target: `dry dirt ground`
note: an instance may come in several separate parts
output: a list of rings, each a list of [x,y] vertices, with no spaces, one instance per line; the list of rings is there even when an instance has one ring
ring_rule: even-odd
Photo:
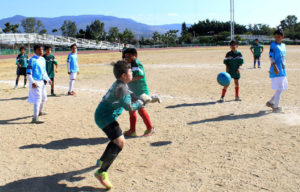
[[[130,191],[143,192],[175,192],[239,191],[243,192],[270,191],[295,192],[300,191],[300,65],[300,46],[287,46],[287,66],[289,89],[282,96],[281,104],[285,112],[281,114],[274,114],[264,105],[274,92],[270,87],[268,52],[267,45],[262,57],[262,69],[253,69],[252,55],[248,47],[239,47],[245,58],[245,63],[241,70],[240,90],[242,102],[235,102],[233,85],[229,88],[225,103],[216,103],[221,93],[221,88],[216,81],[217,74],[225,70],[222,61],[229,47],[220,47],[139,51],[139,57],[145,68],[150,92],[162,95],[163,104],[153,104],[146,106],[157,133],[149,138],[140,137],[128,139],[125,147],[109,170],[110,178],[115,188],[111,191],[122,192]],[[103,191],[102,187],[94,177],[96,159],[100,157],[108,142],[104,134],[94,123],[94,111],[103,96],[114,80],[110,63],[120,58],[120,53],[79,54],[81,72],[75,84],[76,97],[66,96],[68,84],[65,61],[67,56],[58,56],[59,68],[55,81],[57,97],[49,97],[46,107],[48,115],[44,117],[45,123],[40,125],[30,125],[33,106],[27,102],[28,88],[12,89],[15,77],[15,59],[0,59],[0,192],[58,192]],[[122,129],[126,131],[129,127],[129,119],[127,111],[118,119]],[[145,127],[140,117],[137,126],[138,135],[142,135]],[[20,87],[24,83],[20,80]]]

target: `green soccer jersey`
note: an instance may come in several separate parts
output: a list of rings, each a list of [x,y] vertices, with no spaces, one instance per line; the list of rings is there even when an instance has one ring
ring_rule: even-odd
[[[42,56],[45,58],[46,62],[46,70],[49,77],[50,78],[54,78],[55,75],[54,70],[54,65],[57,65],[58,63],[55,57],[53,57],[55,56],[51,54],[47,56],[46,55]]]
[[[135,111],[141,108],[142,106],[141,104],[133,99],[127,85],[123,82],[119,80],[117,80],[111,87],[108,92],[107,92],[98,106],[96,110],[94,115],[95,121],[99,128],[103,129],[104,128],[110,124],[117,120],[117,119],[121,114],[123,110],[124,109],[128,111]]]
[[[128,85],[130,90],[138,97],[144,93],[148,95],[150,94],[149,91],[148,86],[146,80],[145,71],[143,66],[137,58],[135,61],[131,63],[131,64],[132,69],[133,77],[142,76],[142,79],[135,81],[130,82]]]
[[[235,52],[231,51],[227,53],[225,58],[224,60],[224,64],[229,67],[229,73],[233,79],[239,79],[240,77],[240,73],[237,73],[237,71],[239,68],[244,62],[243,56],[242,56],[241,52],[237,51]]]
[[[28,64],[28,55],[27,54],[21,55],[23,54],[19,54],[16,59],[16,65],[21,65],[21,68],[27,68]]]
[[[254,56],[259,57],[261,56],[261,50],[263,50],[263,46],[262,45],[258,43],[259,44],[253,44],[250,49],[254,51]]]

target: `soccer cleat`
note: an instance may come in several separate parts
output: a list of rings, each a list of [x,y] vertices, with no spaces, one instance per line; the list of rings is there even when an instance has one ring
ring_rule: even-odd
[[[260,66],[257,68],[261,68],[261,66]]]
[[[135,131],[129,130],[124,132],[124,136],[131,137],[136,137],[137,135]]]
[[[51,96],[55,97],[57,95],[55,93],[51,93]]]
[[[40,112],[39,115],[40,116],[48,115],[48,113],[46,112]]]
[[[19,87],[16,85],[15,84],[14,89],[17,89]]]
[[[108,177],[108,176],[107,172],[101,172],[100,174],[99,170],[97,170],[94,175],[95,175],[95,177],[99,180],[102,185],[106,187],[106,189],[111,189],[112,187],[112,185]]]
[[[69,93],[67,94],[72,96],[76,94],[74,91],[70,91],[72,92],[67,92]]]
[[[23,87],[24,88],[28,87],[27,86],[26,83]]]
[[[221,103],[224,103],[224,97],[221,97],[219,101],[217,102]]]
[[[273,108],[273,112],[275,113],[279,113],[283,112],[281,107],[276,107],[278,108]]]
[[[269,102],[268,103],[267,101],[266,106],[272,108],[273,109],[274,108],[274,104],[273,104]]]
[[[162,102],[161,98],[157,95],[152,95],[151,98],[151,103],[155,103],[156,102],[161,103]]]
[[[41,124],[45,122],[43,121],[40,119],[38,118],[40,117],[33,117],[31,123],[36,124]]]
[[[243,101],[239,98],[241,97],[237,97],[236,96],[235,101]]]
[[[145,131],[143,136],[146,137],[153,135],[155,133],[155,129],[154,126],[151,130],[147,130],[149,129],[145,130]]]

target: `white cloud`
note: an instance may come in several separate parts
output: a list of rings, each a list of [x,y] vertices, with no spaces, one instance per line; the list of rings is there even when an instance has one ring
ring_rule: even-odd
[[[168,13],[167,15],[170,17],[178,17],[180,15],[177,13]]]

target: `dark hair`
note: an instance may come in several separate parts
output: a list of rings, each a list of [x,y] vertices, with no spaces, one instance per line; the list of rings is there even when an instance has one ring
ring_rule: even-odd
[[[118,80],[122,75],[123,74],[128,72],[128,71],[131,67],[131,65],[130,64],[125,62],[126,61],[119,60],[121,61],[116,61],[118,62],[114,63],[113,70],[114,75]]]
[[[77,47],[76,43],[75,43],[71,45],[70,48],[71,50],[75,45]]]
[[[284,36],[284,33],[282,29],[277,29],[274,33],[274,35],[279,35]]]
[[[260,41],[257,39],[255,39],[255,41]]]
[[[27,49],[23,46],[22,45],[19,49],[21,52],[21,50],[25,50]]]
[[[229,44],[230,45],[238,45],[238,42],[234,40],[231,40]]]
[[[36,51],[36,50],[41,48],[42,46],[38,44],[34,45],[33,49],[34,47],[34,51]]]
[[[129,48],[125,50],[124,54],[129,53],[127,54],[137,55],[137,50],[134,48]]]
[[[51,48],[51,46],[46,45],[45,47],[44,45],[44,50],[52,49]]]

